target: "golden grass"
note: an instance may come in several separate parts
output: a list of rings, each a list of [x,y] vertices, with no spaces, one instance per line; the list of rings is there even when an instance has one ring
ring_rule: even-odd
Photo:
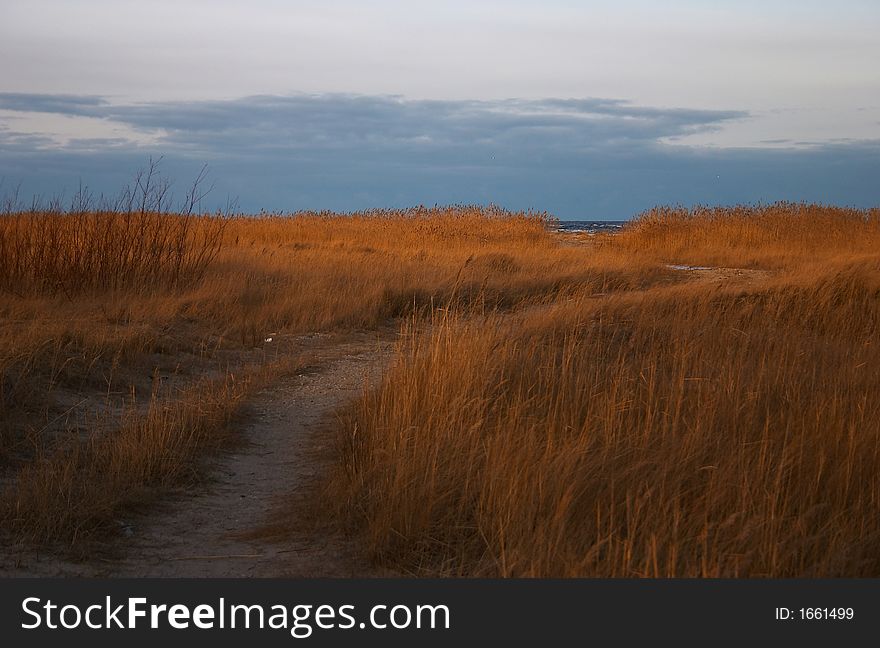
[[[0,263],[0,465],[5,483],[3,525],[16,541],[72,543],[104,529],[114,509],[139,500],[168,474],[191,469],[195,453],[181,453],[166,445],[165,430],[184,435],[185,447],[208,448],[195,421],[180,424],[154,414],[168,405],[185,418],[190,410],[204,417],[211,434],[220,434],[212,407],[200,408],[199,401],[213,402],[210,390],[202,397],[187,392],[206,373],[222,376],[244,364],[262,363],[264,356],[283,359],[295,347],[283,342],[299,334],[322,330],[373,327],[394,317],[452,301],[484,310],[546,299],[585,281],[601,284],[604,278],[630,288],[652,280],[657,271],[646,267],[625,275],[611,266],[597,270],[579,251],[558,249],[541,214],[511,214],[493,209],[454,207],[337,215],[317,214],[225,219],[135,211],[120,213],[26,213],[0,217],[0,244],[7,254]],[[155,380],[175,383],[155,403]],[[117,444],[156,446],[120,455]],[[153,472],[154,453],[172,463]],[[107,454],[124,457],[114,461],[129,468],[109,468]]]
[[[339,468],[328,495],[363,533],[377,560],[420,574],[502,576],[878,576],[880,564],[880,405],[874,396],[880,389],[880,259],[875,214],[783,205],[775,208],[694,214],[667,212],[659,225],[650,214],[618,238],[599,239],[596,247],[679,262],[734,265],[762,262],[785,269],[772,279],[755,282],[696,281],[597,298],[589,292],[511,316],[444,313],[408,324],[394,364],[379,389],[358,401],[342,430]],[[780,223],[778,231],[763,231],[772,222]]]
[[[70,295],[87,291],[128,290],[155,290],[199,281],[219,250],[225,222],[217,218],[145,212],[83,212],[79,213],[15,213],[0,217],[0,290],[21,296],[37,293],[64,293]]]
[[[874,254],[880,239],[880,208],[865,210],[802,203],[776,203],[762,206],[698,207],[689,210],[665,207],[652,209],[639,216],[614,240],[614,247],[641,256],[649,256],[663,262],[745,267],[783,268],[816,258],[824,261],[838,254],[847,257],[858,254]]]
[[[225,219],[141,212],[14,215],[0,218],[0,246],[11,253],[0,262],[0,517],[11,543],[84,547],[114,528],[114,518],[192,480],[203,454],[235,438],[232,416],[248,395],[250,382],[226,381],[230,372],[269,379],[295,358],[295,335],[314,331],[373,327],[398,317],[404,324],[396,358],[380,387],[355,403],[340,431],[339,465],[328,488],[332,511],[361,531],[377,560],[415,573],[520,576],[876,576],[880,571],[880,405],[876,404],[880,302],[879,212],[782,204],[756,208],[652,210],[616,236],[598,236],[574,246],[548,231],[546,216],[466,207]],[[664,267],[671,263],[763,269],[770,273],[722,280]]]
[[[64,439],[45,456],[39,456],[19,470],[6,498],[0,500],[0,512],[7,531],[20,544],[84,547],[88,541],[119,530],[114,523],[124,513],[149,503],[172,488],[192,484],[196,478],[202,453],[220,448],[231,440],[231,421],[249,390],[250,381],[224,379],[200,382],[169,398],[155,394],[142,412],[133,403],[115,427],[99,421],[85,438],[75,437]]]

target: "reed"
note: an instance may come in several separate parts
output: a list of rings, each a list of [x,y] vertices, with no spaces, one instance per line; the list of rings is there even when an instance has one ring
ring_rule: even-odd
[[[877,576],[880,571],[880,403],[872,396],[879,389],[880,257],[864,237],[876,237],[871,213],[779,206],[703,213],[660,212],[644,217],[618,238],[600,241],[598,247],[661,255],[706,265],[719,258],[732,265],[762,260],[779,271],[759,282],[689,279],[597,297],[594,289],[511,315],[445,311],[407,321],[394,363],[378,390],[365,394],[345,418],[340,433],[338,469],[328,487],[325,503],[361,532],[378,561],[419,575],[610,577],[710,577]]]
[[[543,215],[462,206],[334,215],[323,213],[226,217],[166,213],[135,207],[121,211],[27,212],[0,216],[0,469],[4,485],[2,519],[13,543],[80,545],[106,531],[117,510],[147,500],[196,466],[198,455],[215,447],[210,438],[225,438],[225,408],[246,385],[206,388],[202,375],[245,375],[244,365],[273,366],[287,358],[296,361],[296,335],[312,332],[376,327],[392,318],[446,303],[468,304],[474,310],[510,309],[522,303],[551,299],[560,291],[584,281],[601,282],[603,276],[623,287],[650,280],[653,269],[631,275],[612,268],[595,269],[579,250],[558,250]],[[154,392],[156,381],[175,385],[175,391]]]

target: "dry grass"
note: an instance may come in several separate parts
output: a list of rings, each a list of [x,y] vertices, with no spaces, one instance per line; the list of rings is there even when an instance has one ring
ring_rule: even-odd
[[[214,401],[214,387],[204,391],[202,376],[214,376],[221,382],[230,371],[295,354],[295,335],[314,331],[370,327],[424,308],[454,302],[483,310],[541,301],[586,282],[634,287],[656,278],[656,271],[646,267],[622,280],[612,264],[598,271],[579,250],[560,250],[547,230],[545,215],[456,207],[337,215],[325,214],[224,218],[166,214],[145,209],[120,212],[24,213],[0,216],[0,464],[5,490],[2,509],[5,528],[15,542],[76,544],[107,529],[116,509],[144,501],[144,492],[157,493],[196,465],[199,451],[213,447],[205,436],[223,436],[220,423],[228,418],[227,400]],[[174,386],[157,392],[157,383]],[[226,386],[218,394],[245,386]]]
[[[663,262],[742,267],[785,268],[814,259],[824,262],[839,255],[845,258],[855,255],[876,253],[880,234],[880,208],[864,210],[801,203],[777,203],[763,206],[703,207],[689,210],[673,208],[657,208],[647,211],[632,222],[613,243],[615,249],[628,251],[633,255],[648,256]]]
[[[731,265],[766,263],[783,271],[759,283],[697,281],[602,297],[587,293],[508,317],[445,312],[408,324],[393,367],[377,392],[366,394],[350,414],[341,436],[340,466],[328,495],[360,530],[379,560],[416,573],[504,576],[878,576],[880,570],[880,406],[874,396],[880,389],[880,258],[876,214],[786,205],[754,210],[650,214],[618,238],[599,239],[595,248],[667,261]]]
[[[142,411],[135,402],[121,416],[120,422],[95,421],[88,436],[67,438],[41,456],[23,466],[16,476],[0,511],[7,530],[18,544],[47,545],[88,548],[88,541],[120,530],[115,522],[127,512],[147,504],[170,489],[191,484],[198,478],[201,455],[205,452],[219,449],[231,440],[231,422],[253,384],[250,380],[234,380],[228,378],[196,384],[169,398],[156,393]]]
[[[14,213],[0,218],[0,290],[21,296],[39,293],[63,293],[69,296],[84,292],[104,292],[112,290],[159,290],[199,281],[219,250],[225,222],[216,218],[175,215],[149,212],[85,212],[81,213]]]
[[[356,403],[341,430],[340,463],[328,490],[339,514],[361,530],[378,560],[416,573],[521,576],[711,576],[878,575],[880,571],[880,418],[877,338],[880,326],[880,230],[877,213],[804,205],[776,205],[758,208],[653,210],[618,236],[597,236],[582,245],[564,245],[547,230],[546,216],[467,207],[222,219],[130,210],[123,213],[21,214],[0,218],[0,468],[3,472],[0,514],[9,543],[75,547],[79,552],[114,529],[119,513],[141,506],[196,477],[203,454],[235,439],[233,416],[257,380],[269,380],[296,358],[296,335],[321,330],[373,327],[398,316],[404,323],[397,356],[381,387]],[[670,263],[767,269],[768,279],[714,281],[665,268]]]

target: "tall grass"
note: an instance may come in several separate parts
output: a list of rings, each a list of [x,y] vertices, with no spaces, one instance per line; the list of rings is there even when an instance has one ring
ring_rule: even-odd
[[[146,212],[86,212],[76,213],[28,212],[0,216],[0,290],[19,295],[39,293],[63,293],[69,295],[77,293],[126,289],[161,289],[199,281],[219,251],[225,222],[217,218]]]
[[[690,209],[659,207],[647,211],[635,218],[615,239],[613,245],[632,254],[647,255],[668,262],[779,268],[814,258],[827,259],[836,254],[846,256],[875,253],[880,243],[880,209],[857,209],[811,204],[782,202],[759,206],[697,207]]]
[[[198,454],[214,447],[211,438],[224,439],[225,404],[242,385],[202,393],[199,376],[231,370],[295,352],[294,336],[315,331],[372,327],[423,308],[455,301],[485,310],[550,299],[559,292],[606,275],[576,250],[559,250],[547,228],[547,216],[462,206],[334,215],[323,213],[223,218],[164,212],[156,197],[117,211],[19,212],[0,217],[0,477],[5,485],[3,523],[15,542],[77,544],[104,531],[115,510],[142,501],[191,469]],[[156,397],[152,386],[158,378],[192,391]],[[641,265],[625,286],[651,281],[656,272]]]
[[[851,227],[853,254],[845,259],[846,243],[813,248],[828,220],[805,213],[784,223],[798,231],[753,238],[750,258],[787,262],[785,273],[758,284],[692,282],[597,298],[590,293],[508,317],[441,313],[426,321],[415,319],[404,330],[396,361],[379,389],[357,402],[341,431],[339,469],[329,489],[330,500],[362,532],[377,559],[418,574],[505,576],[878,576],[880,569],[880,403],[872,396],[879,390],[880,258],[864,254],[862,219],[823,213],[841,233]],[[678,213],[672,233],[640,223],[616,245],[653,250],[689,249],[698,264],[718,254],[735,263],[743,231],[761,232],[759,212],[728,213],[715,230],[703,229],[703,220]]]
[[[542,297],[585,273],[581,255],[557,255],[545,227],[546,217],[540,214],[510,214],[492,209],[454,207],[336,215],[322,214],[226,218],[143,211],[99,212],[23,212],[0,216],[0,403],[5,407],[0,422],[0,457],[11,441],[10,418],[19,409],[33,418],[40,402],[62,389],[79,390],[103,381],[105,391],[129,391],[124,375],[153,354],[209,353],[259,347],[270,333],[296,334],[335,328],[372,327],[395,315],[458,295],[475,294],[492,305]]]
[[[200,383],[201,374],[262,362],[267,336],[280,341],[313,331],[373,327],[395,317],[405,322],[396,361],[379,389],[358,400],[341,432],[340,468],[330,488],[341,514],[362,529],[377,559],[418,573],[484,575],[749,575],[877,575],[880,533],[878,459],[877,351],[880,235],[876,212],[787,204],[753,208],[653,210],[614,237],[599,236],[580,246],[561,246],[545,215],[462,206],[335,215],[320,213],[219,219],[147,208],[146,204],[115,212],[21,213],[0,217],[0,453],[3,464],[2,522],[16,542],[76,544],[105,532],[115,515],[189,479],[201,454],[229,440],[231,413],[247,394],[246,384]],[[688,280],[664,263],[764,268],[773,276],[747,284]],[[126,417],[85,431],[67,426],[71,405],[78,407],[77,420],[99,421],[124,406]],[[155,377],[174,377],[182,390],[158,394],[151,386]]]

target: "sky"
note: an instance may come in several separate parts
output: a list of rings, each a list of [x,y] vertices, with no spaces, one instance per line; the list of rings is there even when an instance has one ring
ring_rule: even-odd
[[[802,200],[864,207],[880,205],[880,4],[874,0],[701,0],[595,2],[566,0],[444,1],[151,0],[1,0],[0,17],[0,193],[70,198],[81,183],[96,193],[114,194],[153,156],[181,196],[205,163],[214,186],[203,207],[210,210],[235,197],[243,211],[350,210],[423,204],[478,203],[549,212],[563,219],[626,219],[657,204],[721,204]]]

